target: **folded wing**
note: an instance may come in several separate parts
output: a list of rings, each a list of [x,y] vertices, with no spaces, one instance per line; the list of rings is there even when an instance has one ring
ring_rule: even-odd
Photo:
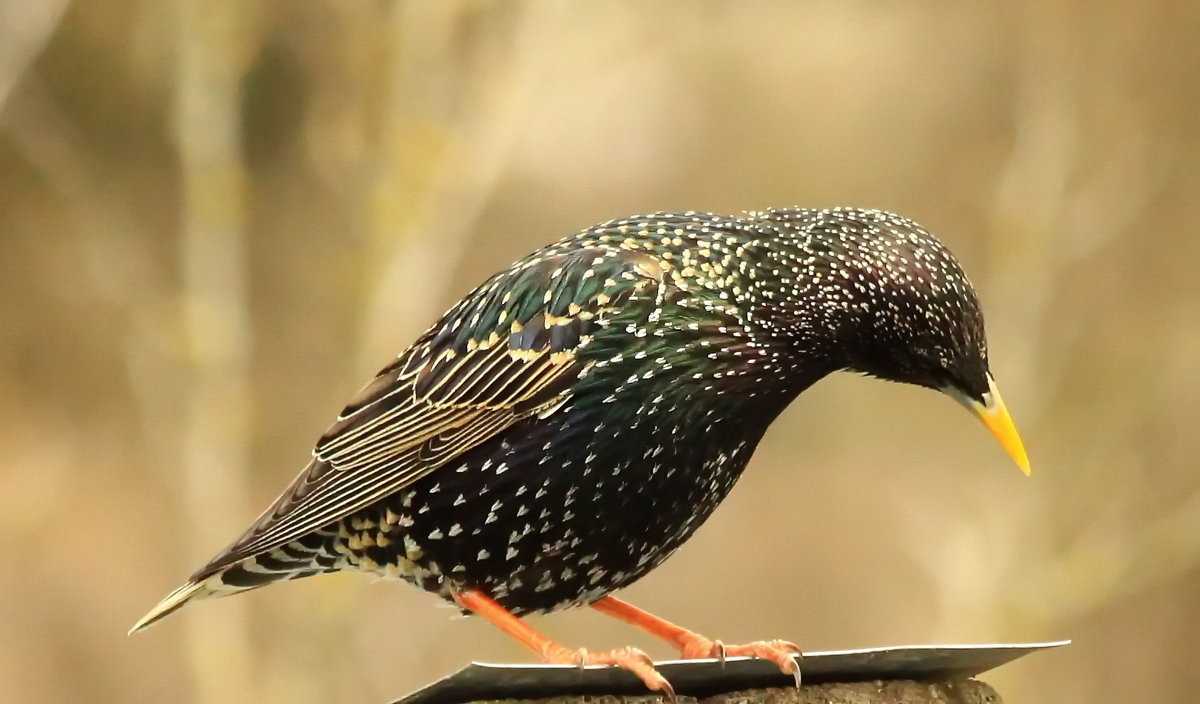
[[[580,354],[617,314],[651,315],[665,285],[662,269],[647,255],[618,249],[588,248],[528,259],[489,280],[456,305],[358,394],[315,446],[312,462],[251,528],[192,578],[197,581],[249,556],[268,551],[324,527],[398,491],[530,415],[556,406],[569,394],[571,385],[589,370]]]

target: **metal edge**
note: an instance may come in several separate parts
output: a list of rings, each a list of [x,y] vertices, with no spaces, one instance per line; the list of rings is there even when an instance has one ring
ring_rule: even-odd
[[[1061,647],[1072,644],[1072,639],[1054,641],[1022,643],[969,644],[932,644],[885,646],[880,647],[804,652],[802,658],[822,658],[836,656],[867,655],[894,652],[946,651],[951,650],[974,651],[990,651],[1007,650],[1033,652]],[[538,669],[555,670],[601,670],[609,667],[604,665],[587,666],[583,668],[569,665],[538,663],[492,663],[481,661],[473,661],[457,672],[473,667],[484,667],[492,669],[534,670]],[[719,663],[716,659],[677,659],[673,660],[655,660],[655,665],[693,665]],[[725,660],[726,664],[730,663],[755,660],[748,657],[732,657]]]
[[[454,673],[439,679],[397,700],[391,704],[453,704],[482,699],[513,698],[537,698],[575,694],[638,694],[644,691],[640,682],[630,673],[605,666],[580,667],[565,665],[474,662]],[[814,664],[823,663],[809,682],[898,678],[906,673],[917,678],[971,677],[1011,662],[1030,653],[1069,645],[1071,640],[1029,643],[911,645],[810,652],[803,657]],[[664,660],[655,663],[673,683],[680,694],[709,694],[746,688],[784,685],[791,679],[763,661],[746,658],[729,658],[716,673],[711,668],[717,660]],[[983,661],[955,664],[954,655],[960,652],[964,655],[979,654]],[[878,669],[870,661],[872,656],[886,659],[888,655],[899,656],[899,662],[885,662],[886,667]],[[837,667],[838,663],[851,660],[851,667]],[[913,656],[914,663],[903,663],[905,655]],[[934,656],[932,661],[921,661],[921,655]]]

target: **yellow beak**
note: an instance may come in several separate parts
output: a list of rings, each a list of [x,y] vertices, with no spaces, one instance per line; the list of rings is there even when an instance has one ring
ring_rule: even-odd
[[[945,391],[979,418],[1012,458],[1025,475],[1029,475],[1031,471],[1028,458],[1021,439],[991,375],[988,375],[989,390],[982,403],[963,394],[956,389],[945,389]]]

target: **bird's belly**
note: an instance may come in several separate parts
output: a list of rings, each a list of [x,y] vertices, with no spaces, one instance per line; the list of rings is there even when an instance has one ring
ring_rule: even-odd
[[[456,589],[480,589],[514,613],[546,612],[590,602],[643,576],[673,553],[713,511],[735,483],[762,433],[739,433],[734,437],[711,427],[705,437],[680,443],[675,427],[656,427],[648,423],[580,423],[568,415],[558,419],[529,421],[476,448],[404,490],[341,522],[342,545],[353,567],[402,578],[447,597]]]

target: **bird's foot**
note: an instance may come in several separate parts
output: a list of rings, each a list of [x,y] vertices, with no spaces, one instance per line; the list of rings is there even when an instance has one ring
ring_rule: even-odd
[[[597,653],[592,653],[584,649],[571,649],[555,642],[533,629],[516,616],[479,590],[468,589],[454,594],[455,601],[464,608],[486,619],[536,653],[547,663],[575,665],[581,667],[589,665],[613,665],[631,672],[640,678],[650,690],[660,692],[669,702],[675,699],[674,690],[666,679],[658,672],[649,656],[639,649],[628,647]]]
[[[592,608],[637,627],[674,646],[684,659],[703,659],[712,658],[723,662],[726,657],[750,657],[768,660],[774,663],[785,673],[793,676],[798,687],[801,682],[801,673],[798,660],[802,654],[800,648],[793,643],[781,640],[757,641],[743,645],[728,646],[655,616],[615,597],[610,595],[601,598],[591,604]]]
[[[798,688],[801,683],[801,671],[799,663],[803,651],[795,644],[784,640],[756,641],[740,645],[727,645],[718,640],[712,640],[698,634],[692,634],[678,645],[684,659],[701,659],[712,658],[723,662],[728,657],[748,657],[762,659],[773,662],[786,674],[792,674]]]
[[[675,697],[673,686],[657,671],[651,658],[642,650],[632,647],[618,648],[602,652],[591,652],[585,649],[571,649],[557,643],[550,642],[541,649],[541,656],[545,662],[553,664],[568,664],[583,667],[590,665],[607,665],[619,667],[638,676],[650,690],[660,692],[668,701],[673,701]]]

